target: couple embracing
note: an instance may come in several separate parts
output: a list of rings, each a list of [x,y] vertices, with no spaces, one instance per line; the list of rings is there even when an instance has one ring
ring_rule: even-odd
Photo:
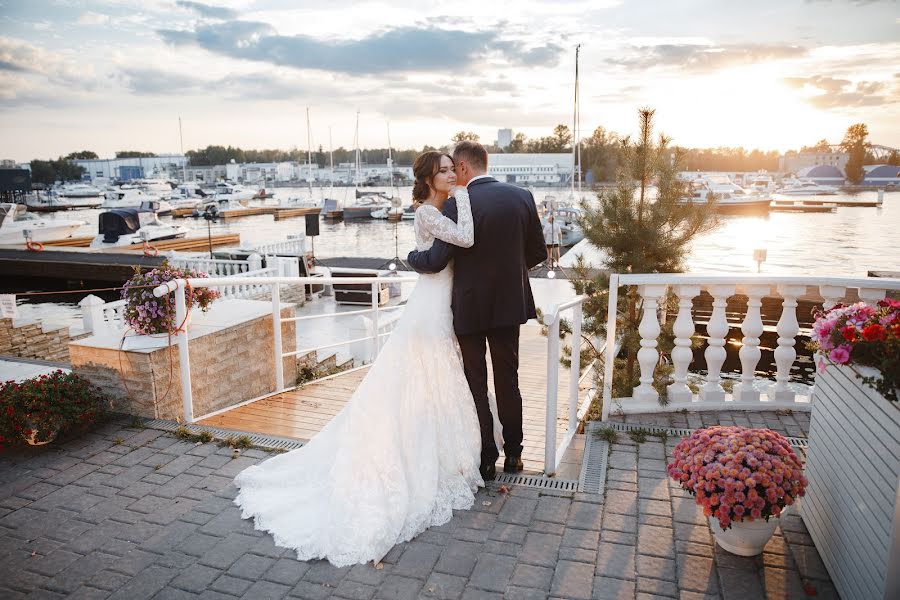
[[[300,560],[324,558],[339,566],[380,560],[394,545],[411,539],[429,527],[444,524],[452,518],[452,511],[472,508],[476,489],[495,477],[501,431],[505,472],[522,471],[522,401],[518,386],[519,326],[536,315],[527,270],[547,257],[542,230],[531,192],[495,180],[487,174],[487,153],[479,143],[462,142],[451,155],[429,151],[416,158],[414,188],[416,249],[407,260],[421,275],[390,338],[343,410],[305,446],[247,469],[235,479],[240,491],[236,499],[244,518],[255,518],[255,528],[271,532],[277,545],[293,548]],[[489,395],[486,350],[490,348],[496,398]]]

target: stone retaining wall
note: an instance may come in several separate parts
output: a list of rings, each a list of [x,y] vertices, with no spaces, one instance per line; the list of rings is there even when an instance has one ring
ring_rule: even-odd
[[[56,362],[70,362],[69,347],[69,342],[84,337],[88,334],[83,334],[72,336],[68,326],[46,331],[40,322],[15,322],[11,319],[0,319],[0,355],[12,356]]]

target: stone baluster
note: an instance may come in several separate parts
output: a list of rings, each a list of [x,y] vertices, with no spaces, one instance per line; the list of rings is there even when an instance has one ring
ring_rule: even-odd
[[[708,345],[704,353],[708,372],[706,381],[700,391],[699,400],[706,403],[723,402],[725,398],[725,392],[720,383],[721,377],[720,372],[726,358],[725,342],[730,327],[727,321],[726,312],[727,299],[735,293],[735,285],[713,285],[708,288],[709,293],[713,296],[713,310],[707,326],[708,340]]]
[[[806,286],[784,284],[777,287],[778,292],[783,298],[782,313],[777,325],[778,345],[774,352],[774,356],[776,364],[776,382],[770,395],[770,400],[794,402],[795,398],[795,392],[789,388],[790,369],[796,358],[796,352],[794,348],[799,328],[796,314],[797,298],[806,292]]]
[[[826,310],[830,309],[843,300],[846,293],[846,289],[844,286],[824,285],[819,286],[820,295],[824,298],[823,307]]]
[[[646,285],[639,287],[638,293],[643,297],[643,315],[639,325],[640,343],[641,347],[637,356],[640,368],[640,384],[633,392],[634,399],[640,401],[658,401],[659,394],[652,385],[653,381],[654,371],[659,359],[659,353],[656,348],[661,330],[658,315],[659,300],[665,293],[666,285]]]
[[[859,288],[859,298],[871,307],[875,307],[878,301],[885,299],[886,295],[886,289],[870,288]]]
[[[735,402],[755,402],[760,400],[760,392],[754,387],[755,369],[761,358],[760,343],[760,337],[764,330],[760,309],[762,303],[761,299],[769,293],[771,287],[767,285],[752,285],[746,289],[748,297],[748,309],[741,326],[743,335],[742,344],[739,354],[742,367],[741,382],[735,387],[733,398]]]
[[[668,386],[668,397],[671,402],[690,402],[692,398],[692,393],[686,382],[688,369],[693,357],[691,346],[691,339],[696,330],[692,317],[692,299],[700,294],[700,287],[695,285],[679,285],[674,287],[678,298],[678,313],[673,328],[675,346],[672,351],[671,355],[674,368],[673,373],[674,382]]]

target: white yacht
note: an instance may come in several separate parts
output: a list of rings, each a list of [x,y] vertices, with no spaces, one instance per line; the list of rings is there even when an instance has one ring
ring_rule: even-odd
[[[225,182],[220,182],[215,185],[214,194],[217,201],[225,201],[241,203],[246,203],[253,199],[257,196],[258,190],[242,186],[237,184],[233,184]]]
[[[189,229],[180,225],[166,224],[159,221],[157,214],[151,210],[140,210],[132,208],[120,208],[103,212],[99,216],[99,233],[90,244],[90,248],[106,248],[127,246],[161,240],[180,238],[185,236]]]
[[[551,214],[554,216],[554,222],[560,225],[561,237],[560,242],[562,247],[569,247],[573,246],[584,239],[584,234],[579,222],[583,212],[578,208],[573,206],[563,205],[561,206],[554,206],[546,211],[541,219],[541,223],[542,227],[548,223],[548,219]]]
[[[744,185],[746,189],[752,193],[768,194],[773,192],[776,188],[776,183],[773,176],[764,171],[761,171],[754,174],[745,174],[744,179]]]
[[[11,203],[1,203],[0,208],[0,244],[22,244],[26,242],[25,231],[29,233],[30,241],[41,242],[69,238],[81,227],[87,223],[85,221],[56,219],[44,219],[28,213],[25,206]]]
[[[141,206],[142,202],[149,200],[160,200],[159,196],[153,195],[135,186],[127,185],[109,190],[106,194],[106,199],[102,206],[105,208],[137,208]]]
[[[726,176],[716,175],[711,175],[690,181],[690,195],[680,201],[685,204],[702,204],[714,201],[717,212],[721,214],[767,214],[770,210],[771,198],[768,194],[760,193],[749,193]]]
[[[838,189],[835,187],[818,184],[812,181],[793,178],[784,179],[783,186],[777,189],[775,193],[785,196],[804,196],[827,195],[834,195],[838,193]]]
[[[98,188],[92,185],[85,183],[67,183],[57,187],[55,191],[58,196],[69,198],[95,198],[99,199],[102,195],[102,191]]]

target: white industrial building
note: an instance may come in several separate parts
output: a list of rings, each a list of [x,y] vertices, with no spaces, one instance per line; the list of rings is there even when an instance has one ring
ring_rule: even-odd
[[[112,180],[127,180],[145,178],[181,178],[183,169],[187,162],[187,158],[181,154],[163,154],[151,157],[120,158],[104,159],[78,159],[71,161],[85,169],[84,178],[102,183]]]
[[[849,154],[838,151],[828,151],[826,152],[790,152],[779,158],[779,171],[793,173],[797,173],[803,169],[818,166],[833,166],[843,173],[846,173],[846,166],[849,160]]]
[[[510,145],[513,138],[513,133],[511,128],[498,129],[497,145],[500,149],[504,149]]]
[[[508,154],[504,153],[489,154],[488,163],[489,174],[500,181],[521,185],[534,186],[549,186],[567,184],[571,182],[573,170],[573,157],[571,153]]]

